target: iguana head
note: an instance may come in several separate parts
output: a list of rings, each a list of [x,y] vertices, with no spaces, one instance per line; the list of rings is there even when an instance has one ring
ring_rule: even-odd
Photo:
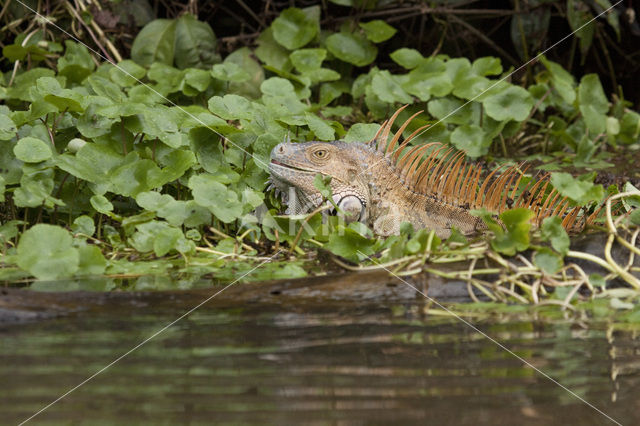
[[[269,168],[271,180],[277,191],[284,194],[283,199],[288,204],[288,213],[302,213],[307,212],[321,205],[323,197],[314,184],[315,175],[319,174],[331,177],[331,185],[334,201],[345,213],[346,221],[365,220],[366,207],[369,203],[369,195],[366,183],[360,173],[363,167],[363,161],[369,148],[364,144],[335,141],[331,142],[280,143],[272,150]]]

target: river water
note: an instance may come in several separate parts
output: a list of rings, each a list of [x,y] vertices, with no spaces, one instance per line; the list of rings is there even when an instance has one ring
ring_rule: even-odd
[[[318,297],[278,299],[282,294],[271,289],[270,295],[283,303],[231,296],[204,305],[32,419],[33,424],[345,424],[614,424],[603,415],[458,320],[429,313],[423,299],[411,295],[343,300]],[[203,294],[187,296],[158,293],[151,296],[81,299],[68,303],[65,315],[41,315],[0,324],[0,424],[18,424],[191,308]],[[546,321],[499,316],[473,322],[480,329],[623,425],[640,422],[640,332],[632,330],[616,330],[605,324],[586,326],[573,320]],[[69,310],[72,303],[94,306],[90,309]],[[61,306],[60,299],[45,301],[50,306]]]

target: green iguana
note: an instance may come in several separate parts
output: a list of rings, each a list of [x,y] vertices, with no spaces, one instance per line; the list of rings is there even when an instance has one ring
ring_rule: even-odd
[[[519,189],[520,183],[526,168],[522,165],[496,169],[483,178],[483,167],[465,162],[465,153],[438,143],[429,143],[410,147],[408,143],[427,126],[420,127],[400,144],[400,137],[408,125],[421,111],[410,117],[388,141],[393,123],[406,104],[383,124],[374,138],[368,143],[329,142],[281,143],[271,151],[270,180],[277,193],[288,206],[287,213],[294,214],[309,212],[321,205],[324,198],[314,184],[315,175],[321,174],[332,178],[330,183],[334,201],[343,212],[347,221],[359,221],[369,224],[377,235],[386,236],[398,233],[402,222],[410,222],[417,228],[430,228],[441,238],[449,237],[453,226],[467,236],[487,229],[481,218],[469,214],[471,209],[484,208],[497,214],[511,208],[524,207],[535,212],[534,225],[539,225],[544,218],[555,215],[563,218],[563,226],[569,231],[579,231],[594,219],[597,213],[585,214],[580,207],[571,207],[568,200],[553,189],[547,194],[549,183],[548,175]]]

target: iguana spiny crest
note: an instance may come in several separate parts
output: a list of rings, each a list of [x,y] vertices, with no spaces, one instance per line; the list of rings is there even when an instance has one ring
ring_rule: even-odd
[[[384,236],[398,234],[401,222],[411,222],[415,228],[431,228],[441,237],[447,238],[453,226],[467,236],[487,229],[481,219],[470,214],[470,210],[483,208],[498,214],[508,209],[522,207],[530,209],[535,213],[534,224],[539,226],[544,218],[555,215],[563,218],[563,226],[570,232],[579,231],[594,219],[597,213],[585,214],[580,207],[571,207],[566,197],[562,197],[555,189],[548,190],[550,183],[547,175],[536,182],[531,181],[522,189],[520,183],[527,169],[524,164],[497,168],[485,177],[481,166],[465,162],[465,153],[436,142],[412,146],[408,143],[427,126],[421,127],[400,143],[400,137],[410,123],[421,111],[410,117],[389,140],[393,123],[406,104],[383,124],[374,138],[368,143],[334,141],[330,142],[281,143],[272,150],[270,168],[271,182],[288,206],[287,213],[302,213],[311,211],[322,203],[322,196],[313,183],[317,173],[330,177],[334,200],[344,213],[347,221],[359,220],[371,226],[376,234]]]

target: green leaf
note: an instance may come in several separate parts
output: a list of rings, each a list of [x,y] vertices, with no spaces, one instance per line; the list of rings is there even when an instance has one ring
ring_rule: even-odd
[[[37,91],[44,96],[44,100],[53,105],[60,111],[83,112],[84,110],[82,105],[83,97],[78,93],[72,90],[62,88],[59,82],[55,78],[47,77],[41,77],[36,83]]]
[[[79,260],[76,275],[90,275],[95,276],[102,275],[106,268],[106,261],[98,246],[85,244],[78,247]]]
[[[248,47],[244,47],[234,51],[225,58],[224,63],[234,63],[247,72],[250,76],[249,80],[241,82],[230,82],[228,89],[228,93],[233,93],[251,98],[257,98],[261,95],[259,89],[261,84],[264,80],[264,69],[254,58],[253,52]]]
[[[359,25],[365,32],[367,39],[375,43],[379,43],[389,39],[394,36],[397,31],[396,29],[381,20],[374,20],[369,22],[365,23],[360,22]]]
[[[95,226],[92,218],[86,215],[81,215],[74,220],[71,226],[71,230],[76,234],[80,233],[89,236],[93,235],[95,231]]]
[[[269,27],[261,33],[257,40],[258,46],[255,50],[255,55],[268,66],[281,71],[288,71],[291,69],[292,65],[289,59],[289,51],[274,40],[272,29]]]
[[[366,236],[354,229],[353,225],[358,222],[354,222],[347,227],[340,225],[335,233],[330,233],[329,240],[324,247],[328,250],[337,255],[352,261],[358,261],[365,257],[360,254],[360,252],[368,256],[374,254],[374,246],[377,240],[368,238]]]
[[[585,120],[585,124],[589,130],[591,135],[594,136],[605,132],[607,120],[606,114],[609,109],[609,104],[597,74],[587,74],[581,80],[578,90],[579,108]]]
[[[244,97],[231,94],[223,97],[215,96],[209,99],[208,103],[208,107],[210,111],[224,119],[230,120],[237,119],[249,119],[253,118],[251,102]]]
[[[533,257],[533,263],[539,268],[547,274],[555,274],[563,265],[563,261],[562,257],[548,248],[543,247],[538,249],[537,249]]]
[[[226,81],[240,82],[248,80],[250,76],[247,72],[238,65],[231,62],[227,62],[222,64],[217,64],[213,66],[211,74],[214,78],[221,80]]]
[[[378,131],[380,127],[380,125],[373,123],[357,123],[352,126],[344,137],[344,141],[349,142],[356,142],[365,143],[373,139]]]
[[[434,99],[428,103],[428,112],[433,116],[446,123],[465,125],[471,122],[475,121],[476,112],[475,110],[479,104],[475,103],[469,103],[465,104],[463,101],[449,97],[444,98]]]
[[[327,49],[336,57],[339,59],[357,66],[364,66],[373,62],[377,55],[378,51],[377,47],[370,42],[365,38],[358,34],[341,33],[337,33],[329,36],[325,41]]]
[[[26,137],[19,140],[13,149],[15,156],[20,160],[29,163],[36,163],[44,161],[52,157],[53,155],[50,145],[43,141],[32,137]]]
[[[175,61],[176,65],[179,69],[194,68],[207,68],[215,63],[220,62],[220,56],[216,53],[217,39],[210,25],[206,22],[198,21],[196,17],[190,14],[183,14],[177,21],[175,28]]]
[[[38,224],[23,233],[17,246],[17,263],[19,267],[41,280],[52,280],[71,276],[78,270],[80,257],[77,249],[72,246],[72,238],[68,231],[60,227],[46,224]]]
[[[189,180],[188,185],[192,191],[194,199],[198,204],[209,209],[222,222],[229,223],[242,216],[243,212],[242,203],[238,200],[238,196],[234,191],[230,190],[224,185],[217,181],[216,177],[208,174],[193,175]]]
[[[300,49],[295,51],[290,54],[290,59],[295,68],[302,73],[312,72],[320,68],[322,63],[326,57],[327,51],[321,48],[309,48],[307,49]]]
[[[371,85],[373,91],[382,101],[390,103],[398,102],[404,104],[409,104],[413,102],[413,98],[409,95],[389,72],[385,70],[377,72],[373,77]]]
[[[108,214],[113,210],[113,206],[111,202],[107,198],[102,195],[93,195],[90,199],[90,203],[93,208],[99,213]]]
[[[128,59],[120,62],[115,66],[109,70],[109,78],[115,83],[122,87],[132,87],[137,81],[142,79],[146,74],[146,69],[135,63],[134,61]]]
[[[576,37],[580,40],[580,47],[583,57],[584,57],[591,46],[595,30],[595,22],[592,21],[593,17],[587,4],[582,1],[578,2],[574,0],[567,0],[567,16],[569,24]]]
[[[500,58],[493,57],[487,56],[475,60],[472,64],[472,70],[476,75],[480,76],[495,75],[499,75],[503,70]]]
[[[323,120],[315,115],[310,113],[305,113],[305,119],[309,127],[317,137],[320,140],[328,141],[334,139],[335,133],[334,128],[329,125]]]
[[[159,62],[168,65],[172,65],[174,60],[175,46],[176,20],[162,19],[156,19],[145,25],[135,38],[131,51],[131,58],[137,63],[144,66],[148,66],[155,62]]]
[[[65,42],[65,55],[58,60],[58,71],[60,76],[64,76],[73,82],[80,82],[92,73],[95,68],[95,64],[88,50],[84,45],[67,40]]]
[[[487,153],[492,141],[490,140],[480,126],[474,124],[470,125],[465,124],[456,128],[451,134],[450,138],[450,142],[458,149],[466,152],[469,157],[476,158]]]
[[[541,55],[540,60],[550,72],[551,76],[551,81],[553,86],[564,101],[569,104],[573,104],[576,98],[576,92],[574,88],[575,84],[575,80],[571,74],[565,70],[558,64],[547,59]]]
[[[496,232],[495,238],[490,242],[493,249],[503,254],[511,256],[520,251],[526,250],[529,246],[530,239],[529,235],[529,231],[531,227],[530,219],[536,214],[530,210],[523,208],[518,208],[503,212],[499,217],[507,230],[500,232]]]
[[[557,216],[552,216],[544,219],[542,223],[541,232],[543,240],[549,241],[555,250],[564,256],[568,252],[570,245],[570,240],[568,235],[562,224],[561,218]]]
[[[271,26],[274,39],[283,46],[291,50],[297,49],[309,43],[316,35],[318,31],[318,22],[302,10],[298,8],[293,7],[284,10],[273,22]]]
[[[413,69],[417,67],[424,59],[424,58],[420,52],[414,49],[406,48],[401,48],[391,53],[390,56],[392,60],[401,66],[406,69]]]
[[[498,93],[486,96],[482,101],[484,107],[487,114],[492,118],[498,121],[504,121],[509,120],[522,121],[526,119],[534,105],[534,101],[530,93],[521,87],[512,85],[507,88],[498,92]]]
[[[15,124],[11,118],[4,114],[0,114],[0,140],[5,141],[9,140],[16,137],[17,128]]]
[[[596,185],[590,182],[574,178],[570,173],[557,172],[559,173],[553,173],[550,180],[553,186],[557,189],[560,194],[569,198],[579,205],[584,205],[591,201],[600,201],[604,195],[604,188],[601,184]]]

